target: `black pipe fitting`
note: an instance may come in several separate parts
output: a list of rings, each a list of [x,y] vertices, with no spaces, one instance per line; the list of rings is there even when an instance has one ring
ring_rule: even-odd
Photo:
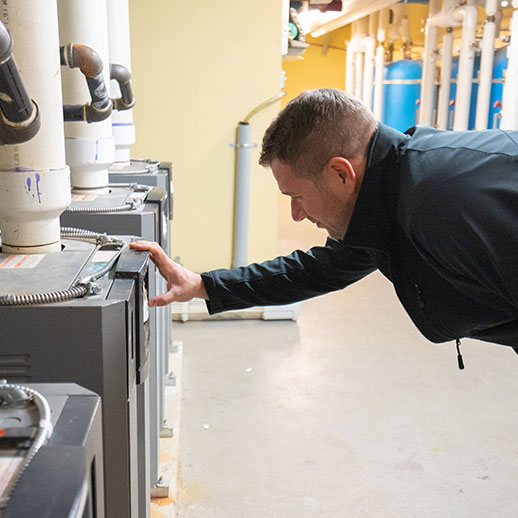
[[[4,25],[0,21],[0,144],[15,144],[28,141],[36,135],[40,127],[40,120],[38,107],[30,98],[25,88],[14,59],[12,39]]]
[[[116,64],[110,64],[110,79],[116,80],[119,85],[121,93],[121,97],[116,99],[112,99],[115,109],[119,111],[131,109],[135,104],[135,98],[132,91],[131,80],[131,75],[128,69],[122,65]]]
[[[68,105],[64,106],[64,120],[68,122],[73,121],[85,121],[89,123],[102,121],[108,118],[112,114],[113,105],[107,90],[102,73],[103,69],[103,63],[98,53],[90,47],[83,45],[70,43],[60,48],[61,65],[71,68],[78,68],[85,76],[91,99],[91,103],[83,105]]]

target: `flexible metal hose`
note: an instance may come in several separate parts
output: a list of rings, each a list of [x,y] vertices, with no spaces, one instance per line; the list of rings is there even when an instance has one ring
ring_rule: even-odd
[[[95,287],[94,283],[109,272],[120,256],[122,252],[127,246],[123,240],[103,234],[87,230],[68,227],[64,227],[60,229],[62,238],[83,240],[93,242],[99,246],[108,244],[118,246],[119,250],[103,269],[93,275],[78,280],[71,288],[54,292],[19,295],[8,294],[0,297],[0,306],[9,306],[32,305],[50,303],[62,302],[76,298],[83,297],[90,293],[95,293]]]
[[[38,410],[39,416],[38,429],[31,445],[13,478],[6,496],[3,497],[1,507],[5,507],[21,477],[38,451],[50,438],[52,434],[52,426],[50,418],[51,414],[48,402],[42,394],[31,388],[15,384],[9,384],[0,382],[0,393],[3,391],[22,391],[29,395],[32,401]]]
[[[136,203],[128,203],[123,205],[114,207],[84,207],[86,208],[79,207],[69,207],[63,212],[70,213],[113,213],[126,211],[136,209]]]

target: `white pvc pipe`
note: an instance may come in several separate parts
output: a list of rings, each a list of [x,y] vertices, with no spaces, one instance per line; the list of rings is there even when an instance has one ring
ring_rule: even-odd
[[[376,24],[375,23],[376,19],[375,15],[369,15],[369,35],[364,40],[365,57],[362,99],[365,105],[370,109],[372,109],[373,90],[374,80],[374,62],[376,46],[375,31]]]
[[[479,89],[478,90],[475,129],[480,130],[487,129],[488,125],[489,109],[492,82],[492,78],[494,55],[494,49],[496,33],[496,16],[498,9],[498,4],[497,0],[487,0],[486,5],[486,13],[487,17],[484,27],[484,32],[481,44],[482,49],[481,56]]]
[[[122,65],[131,71],[130,36],[130,30],[129,9],[128,0],[108,0],[108,25],[109,47],[109,59],[110,63]],[[131,146],[136,142],[135,131],[135,127],[133,123],[133,109],[128,110],[118,111],[112,112],[112,129],[115,142],[115,160],[118,164],[130,162],[130,152]],[[120,89],[118,83],[113,79],[110,84],[110,89],[111,97],[116,98],[120,97]],[[289,9],[285,8],[287,17],[289,13]]]
[[[442,57],[442,61],[440,85],[439,96],[437,110],[437,127],[440,129],[447,129],[448,124],[451,82],[453,41],[453,36],[451,28],[448,28],[443,37]]]
[[[13,40],[15,59],[28,93],[37,104],[40,112],[41,128],[33,139],[25,143],[0,147],[0,225],[2,233],[2,252],[7,253],[44,253],[61,251],[59,216],[70,203],[70,172],[65,162],[62,102],[58,34],[58,24],[55,0],[11,0],[2,5],[2,19]]]
[[[502,105],[502,118],[500,126],[501,129],[518,129],[518,36],[518,10],[517,5],[513,2],[515,9],[512,16],[510,28],[511,28],[511,40],[507,50],[508,62],[503,92]]]
[[[353,96],[355,92],[355,57],[358,44],[358,39],[356,30],[357,24],[354,22],[351,29],[352,36],[347,45],[346,58],[345,86],[345,92]]]
[[[101,122],[89,124],[85,122],[65,122],[65,142],[67,161],[71,168],[71,179],[74,192],[85,193],[108,193],[108,171],[115,159],[115,145],[112,133],[112,122],[110,117]],[[103,75],[106,86],[110,85],[106,0],[58,0],[60,44],[77,43],[91,47],[99,54],[103,62]],[[84,104],[90,101],[90,97],[85,79],[78,69],[62,69],[63,99],[64,104]]]
[[[364,69],[365,57],[364,53],[365,49],[364,43],[367,36],[368,26],[368,18],[365,17],[357,21],[357,31],[358,45],[356,50],[355,63],[355,84],[354,95],[359,99],[363,100],[363,92]]]
[[[438,31],[437,27],[432,24],[432,17],[436,15],[439,10],[439,4],[438,0],[430,0],[429,9],[429,17],[427,20],[425,28],[425,47],[423,57],[423,66],[421,92],[421,102],[419,114],[419,124],[433,125],[433,105],[435,74],[435,52],[437,45]]]
[[[457,80],[457,89],[455,103],[455,116],[453,129],[456,131],[467,130],[469,123],[470,108],[473,79],[473,73],[475,56],[476,34],[478,12],[477,8],[472,2],[457,9],[454,14],[455,19],[463,21],[462,39]]]
[[[374,115],[379,122],[382,118],[383,85],[385,61],[385,53],[384,44],[386,37],[386,29],[388,21],[388,9],[384,9],[379,12],[378,25],[377,39],[379,43],[376,50],[375,67],[375,78],[374,101],[374,107],[373,109]]]

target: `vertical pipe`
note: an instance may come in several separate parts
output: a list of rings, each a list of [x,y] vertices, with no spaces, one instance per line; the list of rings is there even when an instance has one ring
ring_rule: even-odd
[[[345,92],[353,96],[355,92],[355,57],[357,46],[357,23],[353,21],[351,31],[351,38],[347,44],[346,59],[345,87]]]
[[[108,169],[115,161],[115,145],[112,133],[112,120],[111,116],[102,122],[89,124],[85,122],[65,122],[65,143],[67,162],[70,166],[72,185],[74,192],[103,194],[108,192]],[[110,84],[107,20],[107,7],[106,0],[58,0],[58,8],[60,44],[78,43],[92,47],[101,57],[103,64],[103,74],[105,85]],[[89,100],[89,93],[83,76],[77,70],[63,68],[62,73],[63,95],[64,104],[86,104]]]
[[[500,126],[501,129],[518,129],[518,97],[517,93],[518,89],[518,6],[516,0],[513,3],[514,10],[511,21],[511,41],[507,51],[508,61],[508,65],[505,80],[502,103],[502,118]]]
[[[362,99],[363,91],[363,77],[364,59],[364,55],[362,51],[357,51],[355,58],[355,83],[354,94],[358,99]]]
[[[108,0],[107,8],[108,20],[109,54],[109,62],[112,63],[122,65],[131,71],[130,34],[129,9],[128,0]],[[112,114],[112,131],[115,144],[115,161],[119,164],[124,164],[130,162],[130,154],[131,146],[136,142],[135,133],[135,127],[133,123],[133,109],[128,110],[114,111]],[[118,84],[114,79],[110,83],[111,98],[116,98],[120,97],[120,89]]]
[[[234,240],[233,267],[245,266],[248,261],[248,237],[249,215],[250,177],[251,147],[252,147],[251,134],[251,126],[246,122],[240,122],[238,126],[237,143],[237,167],[236,190],[236,202],[234,228]]]
[[[383,84],[383,80],[385,63],[385,51],[384,44],[386,37],[386,30],[388,19],[388,9],[383,9],[379,12],[377,37],[378,45],[376,50],[375,69],[375,79],[374,102],[374,110],[373,108],[374,115],[379,122],[382,118]]]
[[[368,17],[364,17],[357,21],[357,31],[358,45],[356,50],[355,63],[355,96],[360,99],[363,100],[364,89],[363,88],[364,81],[365,49],[365,38],[367,37],[368,25]]]
[[[486,0],[486,14],[487,16],[484,27],[484,32],[481,45],[482,47],[479,82],[479,86],[477,100],[475,129],[480,130],[487,129],[488,125],[488,121],[492,79],[495,38],[496,34],[496,15],[498,8],[497,0]]]
[[[452,28],[448,27],[443,38],[442,59],[440,86],[437,113],[437,127],[440,129],[447,129],[448,124],[450,93],[452,64],[453,39]]]
[[[376,23],[377,19],[376,15],[372,14],[368,17],[369,23],[369,32],[364,41],[365,47],[365,51],[364,74],[362,99],[366,106],[371,110],[372,108],[374,73],[374,63],[376,44],[375,36],[376,30]]]
[[[478,11],[476,7],[472,2],[456,10],[455,17],[461,16],[463,20],[463,24],[461,48],[457,81],[457,88],[455,104],[455,108],[454,131],[468,130],[471,101],[471,96],[473,80],[473,73],[475,56],[476,34]]]
[[[11,0],[2,4],[2,19],[13,40],[13,45],[16,62],[27,90],[39,107],[41,123],[40,132],[31,140],[22,144],[1,146],[0,151],[0,225],[2,233],[2,252],[7,253],[44,253],[61,251],[59,216],[70,203],[70,172],[65,159],[62,101],[58,33],[58,20],[55,0]]]
[[[425,32],[425,46],[423,58],[423,70],[421,90],[421,105],[419,115],[419,123],[426,125],[433,125],[433,104],[435,76],[435,66],[438,32],[438,28],[431,23],[431,18],[439,12],[440,0],[430,0],[429,9],[429,17],[426,23]]]

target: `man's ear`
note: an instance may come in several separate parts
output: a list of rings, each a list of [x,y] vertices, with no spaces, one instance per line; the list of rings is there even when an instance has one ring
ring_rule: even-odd
[[[344,189],[346,193],[351,193],[355,191],[357,186],[357,175],[353,165],[348,159],[341,157],[332,157],[329,161],[326,167],[326,172],[329,176],[331,181],[339,188]]]

